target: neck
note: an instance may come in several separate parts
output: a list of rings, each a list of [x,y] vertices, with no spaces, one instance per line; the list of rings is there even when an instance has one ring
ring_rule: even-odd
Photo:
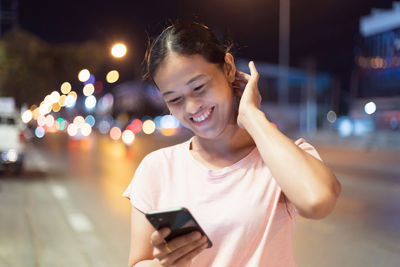
[[[197,136],[193,139],[192,145],[192,149],[197,152],[218,155],[225,155],[228,153],[233,153],[242,149],[254,146],[255,144],[253,140],[246,130],[241,128],[236,125],[231,125],[229,130],[225,133],[214,139],[208,139]]]

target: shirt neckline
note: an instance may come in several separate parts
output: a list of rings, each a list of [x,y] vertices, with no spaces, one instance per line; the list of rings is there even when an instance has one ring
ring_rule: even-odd
[[[184,147],[184,151],[185,150],[189,157],[195,164],[208,173],[208,179],[211,180],[215,180],[223,178],[233,171],[234,171],[242,167],[247,165],[258,151],[256,146],[245,156],[243,158],[236,162],[231,165],[216,170],[210,169],[194,158],[190,151],[190,147],[191,143],[193,140],[194,136],[193,135],[186,143]]]

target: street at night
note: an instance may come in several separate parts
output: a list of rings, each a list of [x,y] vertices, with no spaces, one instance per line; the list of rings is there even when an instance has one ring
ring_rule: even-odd
[[[48,1],[0,0],[0,267],[162,267],[400,267],[400,1],[387,0],[305,1],[279,0],[227,1],[159,1]]]
[[[64,134],[54,134],[33,142],[28,147],[25,171],[21,177],[16,177],[7,172],[2,173],[0,180],[0,266],[14,267],[65,266],[83,267],[90,266],[126,266],[129,246],[130,202],[121,195],[130,181],[139,162],[148,152],[161,147],[174,144],[188,138],[188,135],[170,137],[138,135],[133,145],[128,148],[120,141],[113,141],[107,136],[95,134],[84,140],[71,140]],[[400,176],[399,152],[394,150],[363,149],[319,143],[315,145],[326,164],[331,167],[342,184],[343,189],[334,212],[323,220],[310,220],[297,217],[297,225],[295,238],[295,256],[300,267],[335,266],[399,266],[400,258]],[[154,162],[155,169],[158,162]]]

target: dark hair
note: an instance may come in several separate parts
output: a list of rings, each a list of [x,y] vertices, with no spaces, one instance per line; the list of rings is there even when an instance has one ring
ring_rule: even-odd
[[[156,71],[159,66],[163,61],[171,52],[188,56],[198,54],[203,56],[208,62],[218,64],[222,67],[225,62],[225,54],[230,50],[232,46],[231,44],[227,45],[222,44],[211,30],[205,25],[195,22],[178,22],[164,29],[161,34],[157,37],[149,47],[146,53],[145,59],[146,65],[146,72],[144,76],[145,79],[149,79],[154,82],[153,78]]]

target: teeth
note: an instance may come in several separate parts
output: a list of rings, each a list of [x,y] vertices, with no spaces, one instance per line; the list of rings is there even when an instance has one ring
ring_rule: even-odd
[[[199,122],[203,121],[207,118],[208,118],[211,112],[211,109],[209,110],[205,113],[200,116],[195,118],[194,116],[193,119],[193,120],[197,122]]]

